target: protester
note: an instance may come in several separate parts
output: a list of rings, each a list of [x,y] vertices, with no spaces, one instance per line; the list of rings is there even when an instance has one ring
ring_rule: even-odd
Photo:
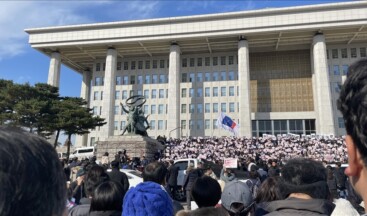
[[[30,216],[48,215],[61,216],[66,213],[66,178],[55,150],[47,141],[32,134],[14,128],[0,127],[0,215],[7,216],[25,215]]]
[[[282,179],[278,176],[273,176],[275,177],[270,177],[265,180],[260,186],[255,199],[254,200],[256,203],[255,214],[256,216],[260,216],[264,215],[268,213],[265,209],[266,209],[269,203],[269,202],[283,199],[280,189],[280,183]]]
[[[230,168],[227,168],[223,167],[222,171],[221,169],[220,180],[221,180],[225,182],[226,183],[227,183],[234,180],[236,178],[235,175]]]
[[[170,166],[168,168],[168,172],[167,179],[168,179],[167,183],[169,192],[171,194],[172,198],[174,193],[177,189],[177,179],[179,171],[179,167],[178,166],[174,166],[174,162],[172,161],[169,162]]]
[[[367,203],[367,147],[367,132],[366,128],[367,122],[367,76],[367,59],[362,59],[350,66],[348,70],[348,75],[341,90],[338,102],[338,108],[341,112],[343,116],[347,135],[345,139],[347,144],[348,166],[345,171],[345,173],[349,178],[351,184],[358,194],[361,196],[365,203]]]
[[[192,197],[194,201],[195,201],[199,208],[206,207],[213,207],[217,205],[221,197],[221,188],[218,182],[212,178],[208,176],[203,176],[201,177],[196,179],[196,180],[193,185],[191,192]]]
[[[129,183],[127,175],[119,170],[119,162],[117,161],[112,161],[111,164],[111,168],[112,168],[111,172],[107,172],[108,175],[111,181],[114,181],[120,183],[122,187],[125,192],[129,189]]]
[[[80,204],[80,201],[81,199],[86,197],[85,191],[84,180],[85,174],[86,174],[83,168],[82,168],[78,170],[76,176],[76,180],[71,183],[69,187],[69,190],[72,198],[75,204]]]
[[[91,201],[90,210],[90,216],[121,216],[122,210],[123,198],[125,194],[124,190],[119,183],[112,181],[108,181],[100,184],[94,191],[94,195]]]
[[[190,210],[191,210],[191,193],[192,187],[197,178],[201,177],[203,175],[203,171],[201,169],[201,164],[198,164],[198,168],[194,169],[192,164],[189,164],[189,167],[187,172],[185,178],[183,186],[184,191],[186,191],[186,195],[187,209]]]

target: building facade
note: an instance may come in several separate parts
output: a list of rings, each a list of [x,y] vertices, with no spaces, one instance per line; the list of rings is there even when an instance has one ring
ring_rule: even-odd
[[[108,123],[86,135],[77,137],[77,145],[91,145],[98,140],[104,140],[110,136],[121,134],[127,122],[120,104],[133,95],[144,95],[146,99],[143,109],[150,123],[149,135],[155,137],[162,135],[172,137],[195,136],[219,136],[232,134],[216,127],[216,121],[220,112],[224,112],[240,125],[240,136],[260,136],[264,134],[328,134],[341,135],[345,134],[344,126],[341,114],[337,111],[336,103],[342,82],[345,77],[349,65],[358,59],[366,57],[367,39],[367,2],[364,1],[272,9],[264,9],[251,11],[158,19],[30,29],[25,30],[30,36],[29,41],[32,47],[51,57],[49,72],[48,83],[59,87],[60,65],[64,64],[83,76],[81,96],[86,99],[94,114],[105,118]]]

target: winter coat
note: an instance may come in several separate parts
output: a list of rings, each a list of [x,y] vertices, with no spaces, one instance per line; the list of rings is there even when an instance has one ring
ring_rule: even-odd
[[[122,212],[120,211],[92,211],[94,212],[90,212],[89,216],[121,216]]]
[[[108,176],[109,176],[111,181],[113,181],[117,182],[121,184],[125,192],[129,189],[129,183],[127,175],[125,173],[121,172],[117,169],[115,169],[113,168],[111,172],[108,172]]]
[[[89,216],[89,213],[91,200],[87,198],[82,198],[80,201],[80,205],[76,206],[70,210],[68,216]]]
[[[193,169],[195,170],[190,171],[186,176],[183,187],[185,191],[186,190],[191,190],[194,183],[196,179],[202,176],[203,175],[202,171],[198,169]]]
[[[168,182],[167,180],[168,185],[172,186],[176,186],[177,184],[177,180],[179,169],[179,167],[177,166],[172,165],[172,167],[171,165],[168,171]]]

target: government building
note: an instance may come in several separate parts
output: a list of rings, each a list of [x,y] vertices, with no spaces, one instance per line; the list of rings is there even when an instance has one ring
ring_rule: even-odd
[[[133,95],[143,95],[147,99],[142,108],[150,123],[149,136],[154,137],[161,135],[177,138],[188,136],[228,136],[233,135],[225,130],[217,128],[216,121],[222,111],[240,125],[239,136],[260,136],[264,134],[298,134],[345,135],[343,118],[337,109],[336,103],[341,85],[347,73],[348,66],[357,60],[366,57],[367,39],[367,1],[362,1],[281,8],[276,8],[216,14],[118,22],[26,29],[32,47],[50,57],[48,83],[55,86],[60,86],[60,65],[63,64],[82,76],[81,97],[87,100],[94,114],[106,119],[107,124],[90,132],[90,134],[77,137],[76,146],[88,146],[99,140],[103,141],[109,136],[120,135],[127,122],[126,116],[120,105]]]

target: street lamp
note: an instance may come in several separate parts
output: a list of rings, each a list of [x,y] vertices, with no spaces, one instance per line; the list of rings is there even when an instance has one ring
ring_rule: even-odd
[[[169,132],[169,138],[171,138],[171,132],[172,132],[176,130],[181,128],[182,127],[178,127],[173,129]]]

